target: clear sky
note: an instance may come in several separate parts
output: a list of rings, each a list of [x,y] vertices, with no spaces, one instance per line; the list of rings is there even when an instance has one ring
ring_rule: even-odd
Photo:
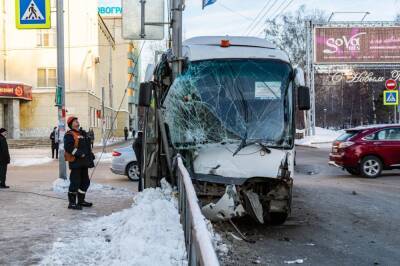
[[[272,19],[284,9],[289,2],[290,4],[284,11],[294,11],[304,4],[309,8],[317,8],[325,11],[328,15],[334,11],[370,12],[371,14],[367,16],[366,20],[391,20],[395,17],[396,13],[400,13],[400,0],[292,0],[219,0],[214,4],[209,6],[202,10],[201,6],[202,0],[186,0],[186,8],[184,12],[184,38],[188,38],[200,35],[241,35],[245,34],[247,29],[252,21],[267,3],[269,11],[264,17],[264,19]],[[347,15],[338,15],[335,19],[342,20],[361,20],[362,14],[349,14]],[[255,36],[263,30],[261,21],[249,34]]]

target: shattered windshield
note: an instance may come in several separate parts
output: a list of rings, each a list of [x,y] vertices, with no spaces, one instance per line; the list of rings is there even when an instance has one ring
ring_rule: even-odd
[[[258,141],[270,146],[292,147],[292,120],[293,111],[291,81],[292,67],[287,63],[275,60],[235,59],[227,60],[212,60],[191,62],[184,73],[177,78],[172,85],[163,103],[165,123],[167,124],[172,144],[178,148],[192,147],[200,144],[245,141],[245,142]]]

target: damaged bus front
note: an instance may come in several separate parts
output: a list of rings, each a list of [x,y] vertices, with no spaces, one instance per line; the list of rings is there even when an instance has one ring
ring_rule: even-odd
[[[160,131],[161,142],[166,142],[159,149],[172,158],[174,154],[181,154],[190,173],[202,206],[203,214],[211,220],[223,220],[248,214],[261,223],[267,220],[276,224],[283,223],[290,214],[293,180],[295,120],[295,95],[297,90],[299,108],[303,110],[309,108],[309,95],[308,88],[304,87],[304,74],[300,69],[292,67],[285,53],[261,39],[249,37],[200,37],[191,39],[184,43],[184,53],[187,58],[182,74],[168,85],[168,57],[166,53],[154,72],[154,107]]]

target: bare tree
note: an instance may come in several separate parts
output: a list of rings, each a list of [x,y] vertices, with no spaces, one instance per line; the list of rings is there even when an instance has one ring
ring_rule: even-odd
[[[288,53],[291,60],[303,68],[306,64],[306,32],[305,21],[311,20],[317,23],[321,23],[327,21],[327,15],[322,11],[317,9],[311,10],[307,9],[305,5],[302,5],[295,13],[287,12],[272,21],[266,21],[265,34],[266,39]]]

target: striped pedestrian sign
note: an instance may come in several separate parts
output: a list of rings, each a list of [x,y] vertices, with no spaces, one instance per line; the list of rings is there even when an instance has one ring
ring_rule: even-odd
[[[16,27],[19,29],[47,29],[51,27],[50,16],[51,18],[50,7],[50,0],[16,0]]]
[[[398,91],[396,90],[386,90],[383,92],[384,104],[385,105],[398,105],[399,103],[398,95]]]

